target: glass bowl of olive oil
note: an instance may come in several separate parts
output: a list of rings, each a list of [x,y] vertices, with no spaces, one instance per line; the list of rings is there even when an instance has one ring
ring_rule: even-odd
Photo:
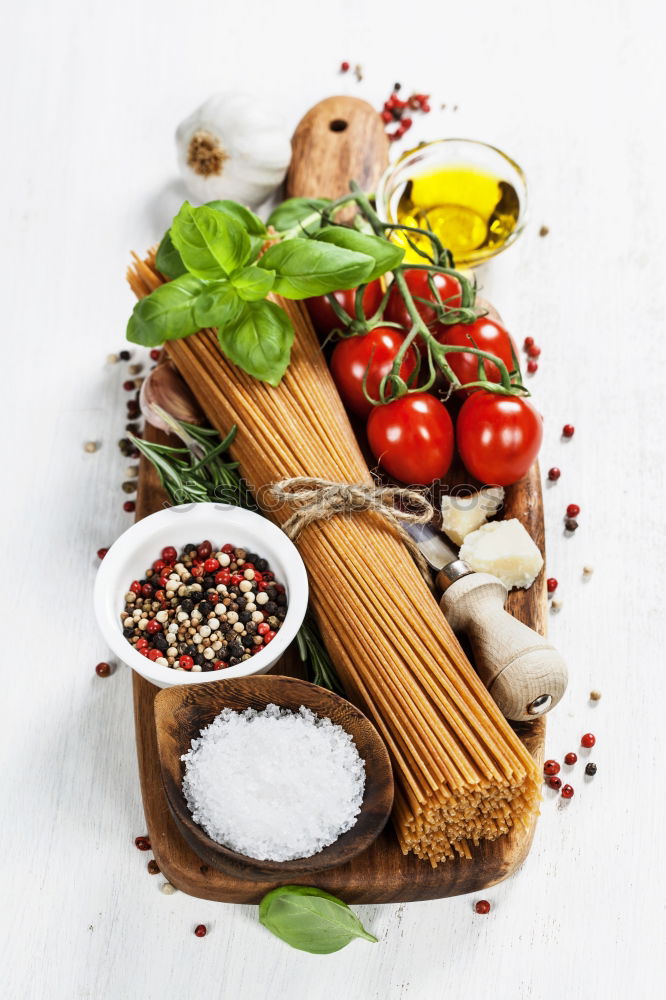
[[[457,267],[473,267],[498,254],[515,241],[522,231],[526,222],[527,190],[525,176],[517,163],[499,149],[483,142],[464,139],[442,139],[423,144],[407,152],[388,168],[379,183],[376,194],[378,215],[385,221],[432,231],[451,252]],[[404,232],[393,230],[392,239],[406,250],[405,261],[423,263],[423,258],[409,243]],[[409,238],[419,250],[432,253],[432,242],[426,237],[409,232]]]

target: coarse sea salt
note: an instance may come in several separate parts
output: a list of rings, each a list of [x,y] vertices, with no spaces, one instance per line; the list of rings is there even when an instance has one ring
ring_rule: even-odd
[[[354,826],[361,808],[365,783],[365,767],[351,736],[328,718],[319,717],[302,705],[297,713],[269,704],[262,712],[250,708],[240,713],[226,708],[192,742],[190,750],[181,758],[186,763],[182,789],[193,818],[213,840],[235,851],[260,860],[284,861],[313,856]]]

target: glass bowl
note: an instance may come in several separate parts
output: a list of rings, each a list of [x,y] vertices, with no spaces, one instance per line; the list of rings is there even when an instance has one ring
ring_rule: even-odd
[[[456,267],[473,267],[498,254],[515,242],[526,224],[527,188],[524,173],[516,162],[498,148],[481,141],[451,138],[424,143],[405,153],[387,169],[379,182],[376,193],[377,210],[382,220],[392,224],[399,222],[433,230],[454,256]],[[423,263],[423,258],[406,241],[403,234],[394,232],[392,239],[406,247],[406,261]],[[420,248],[430,250],[430,240],[416,238]],[[399,219],[399,207],[404,215]]]

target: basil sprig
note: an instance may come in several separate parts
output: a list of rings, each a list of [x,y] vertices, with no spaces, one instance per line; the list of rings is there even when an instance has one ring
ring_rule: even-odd
[[[205,327],[217,327],[220,349],[234,363],[258,379],[277,387],[288,366],[295,330],[283,309],[265,299],[272,291],[290,299],[302,299],[360,286],[400,264],[404,252],[384,239],[330,223],[325,211],[331,203],[323,199],[289,199],[276,209],[268,223],[280,231],[271,233],[258,217],[242,205],[228,201],[214,201],[197,208],[185,201],[161,243],[156,256],[156,268],[170,280],[137,303],[127,326],[127,340],[150,347],[181,338]],[[263,254],[264,243],[274,240]]]
[[[328,954],[338,951],[357,938],[376,943],[378,939],[367,932],[352,910],[341,899],[313,887],[294,885],[286,885],[271,891],[262,900],[259,907],[259,920],[268,930],[294,948],[315,954]]]

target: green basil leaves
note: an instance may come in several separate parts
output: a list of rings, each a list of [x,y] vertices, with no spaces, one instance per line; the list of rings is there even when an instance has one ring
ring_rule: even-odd
[[[278,385],[289,363],[294,331],[285,311],[265,298],[273,292],[290,299],[303,299],[357,287],[380,276],[400,263],[404,252],[386,239],[343,226],[323,223],[328,199],[287,199],[272,214],[268,223],[279,232],[270,231],[260,218],[239,203],[218,200],[196,207],[185,201],[157,250],[156,267],[170,281],[137,303],[128,324],[127,339],[151,347],[207,327],[216,327],[221,348],[228,358],[251,375],[274,386]]]
[[[358,918],[344,902],[334,896],[313,887],[293,885],[280,887],[268,893],[262,900],[259,907],[259,921],[272,933],[296,949],[316,954],[328,954],[338,951],[357,938],[376,943],[378,939],[366,931]]]

